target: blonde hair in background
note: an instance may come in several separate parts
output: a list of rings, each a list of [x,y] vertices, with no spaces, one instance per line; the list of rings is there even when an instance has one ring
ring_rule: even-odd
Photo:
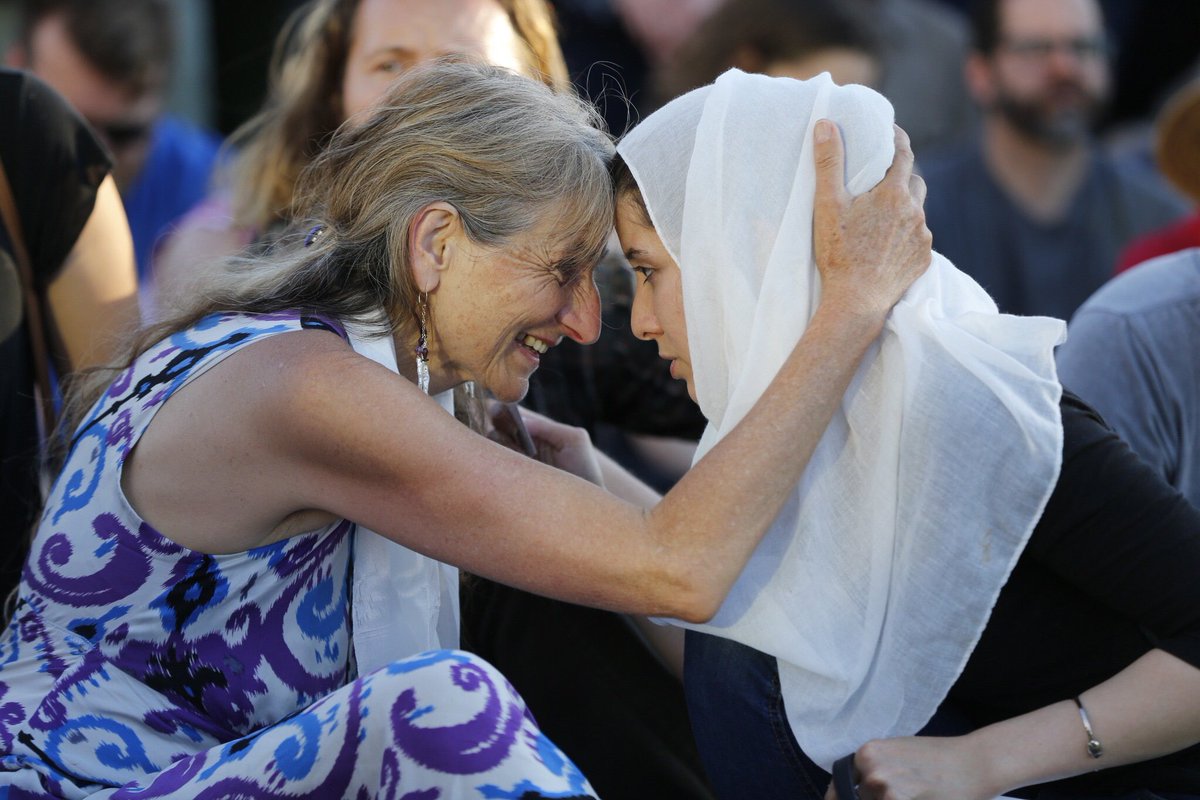
[[[326,144],[343,121],[341,86],[359,0],[312,0],[293,14],[277,40],[272,62],[269,93],[264,108],[230,137],[230,144],[237,153],[224,177],[233,191],[233,210],[236,223],[259,234],[287,219],[299,175]],[[570,91],[568,74],[557,37],[554,16],[547,0],[494,0],[508,15],[518,36],[527,49],[528,75],[561,92]]]

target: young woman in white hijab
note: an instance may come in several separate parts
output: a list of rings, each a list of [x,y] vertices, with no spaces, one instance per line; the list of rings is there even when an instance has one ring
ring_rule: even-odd
[[[1145,469],[1090,410],[1060,388],[1051,354],[1065,334],[1060,320],[1003,316],[980,287],[935,253],[933,265],[893,310],[787,504],[713,620],[688,632],[685,674],[694,729],[709,773],[722,797],[822,797],[835,759],[855,752],[862,798],[984,798],[1055,780],[1055,798],[1154,790],[1167,798],[1200,796],[1200,514]],[[842,132],[849,198],[877,184],[893,157],[892,109],[883,97],[861,86],[837,87],[825,76],[805,82],[732,72],[652,114],[619,144],[617,231],[639,280],[632,321],[635,334],[655,340],[710,422],[697,459],[734,428],[770,381],[812,318],[823,288],[814,260],[813,223],[832,210],[814,206],[813,136],[831,135],[830,118]],[[911,737],[921,731],[962,734],[951,738]]]

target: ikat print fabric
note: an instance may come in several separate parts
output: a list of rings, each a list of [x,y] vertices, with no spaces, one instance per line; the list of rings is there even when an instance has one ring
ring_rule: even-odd
[[[591,798],[586,778],[539,730],[515,689],[488,663],[458,650],[429,651],[356,678],[351,649],[349,600],[354,526],[347,521],[241,553],[211,556],[180,547],[139,518],[120,488],[123,463],[158,409],[186,383],[240,348],[277,333],[320,328],[346,336],[338,322],[292,312],[260,315],[215,314],[151,347],[116,379],[75,434],[64,470],[52,489],[23,576],[15,611],[0,643],[0,800],[27,798],[461,798]]]

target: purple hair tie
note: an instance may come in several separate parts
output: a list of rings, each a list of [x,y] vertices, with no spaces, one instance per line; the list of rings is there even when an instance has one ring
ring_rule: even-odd
[[[304,241],[304,247],[306,248],[310,246],[325,233],[325,225],[319,224],[311,228],[308,232]]]

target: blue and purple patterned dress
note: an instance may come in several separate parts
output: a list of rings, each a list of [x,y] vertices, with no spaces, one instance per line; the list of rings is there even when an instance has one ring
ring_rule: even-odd
[[[319,327],[345,336],[339,325],[297,313],[266,315],[213,315],[151,348],[114,382],[78,430],[64,470],[52,490],[23,577],[18,604],[0,645],[0,798],[397,798],[401,799],[591,797],[591,789],[576,767],[539,731],[518,695],[493,667],[461,651],[432,651],[355,678],[351,647],[349,598],[353,525],[346,521],[242,553],[210,556],[176,545],[139,518],[119,485],[125,458],[162,404],[187,382],[238,349],[276,333]]]

